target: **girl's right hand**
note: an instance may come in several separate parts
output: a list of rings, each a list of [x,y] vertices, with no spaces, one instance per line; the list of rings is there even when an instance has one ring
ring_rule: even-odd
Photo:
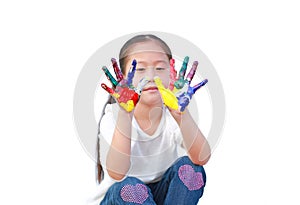
[[[132,80],[134,76],[136,68],[136,64],[138,63],[134,59],[126,80],[118,66],[117,61],[113,58],[111,59],[113,66],[114,70],[117,80],[113,77],[105,65],[104,67],[103,65],[102,69],[110,82],[111,82],[113,87],[111,88],[106,85],[107,84],[102,83],[101,86],[104,89],[115,99],[122,108],[128,112],[130,112],[133,110],[137,103],[141,94],[143,87],[150,81],[146,78],[141,79],[141,80],[136,88],[132,85]]]

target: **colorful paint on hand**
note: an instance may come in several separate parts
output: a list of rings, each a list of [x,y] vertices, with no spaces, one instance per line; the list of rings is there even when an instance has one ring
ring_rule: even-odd
[[[177,79],[177,73],[175,69],[175,60],[173,59],[170,60],[170,81],[169,88],[165,88],[162,84],[161,80],[156,76],[154,80],[161,94],[164,104],[172,109],[177,110],[183,112],[190,102],[191,99],[195,92],[203,86],[209,81],[206,79],[192,87],[191,88],[190,84],[196,72],[198,66],[198,62],[194,61],[191,69],[186,78],[184,78],[187,68],[189,60],[189,56],[185,57],[181,68]]]
[[[115,74],[117,79],[114,78],[106,67],[104,65],[102,68],[109,81],[112,83],[113,88],[108,87],[106,84],[102,83],[101,86],[104,89],[112,96],[113,96],[122,108],[128,112],[132,111],[136,105],[139,99],[139,95],[141,94],[141,91],[146,84],[150,81],[146,78],[141,79],[136,89],[132,84],[132,79],[133,79],[136,68],[136,64],[137,64],[135,60],[133,60],[132,65],[128,74],[128,78],[126,80],[124,77],[115,59],[114,58],[111,60],[113,65]]]

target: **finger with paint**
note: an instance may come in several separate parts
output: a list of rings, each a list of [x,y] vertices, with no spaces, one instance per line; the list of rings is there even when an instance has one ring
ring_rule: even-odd
[[[103,66],[102,69],[104,72],[107,78],[111,83],[113,87],[116,87],[118,85],[118,81],[114,78],[106,66]]]
[[[172,90],[173,90],[175,81],[177,80],[177,71],[175,69],[175,61],[176,60],[172,59],[170,61],[170,78],[169,89]]]
[[[114,69],[115,75],[116,73],[117,81],[119,82],[123,79],[123,75],[121,71],[115,58],[112,58],[111,61]]]
[[[136,69],[137,61],[134,59],[132,63],[131,67],[127,75],[128,76],[127,79],[127,84],[128,86],[132,86],[132,80],[134,76]]]
[[[196,72],[198,66],[198,62],[196,61],[194,61],[191,69],[186,78],[186,80],[188,83],[189,84],[190,84]]]
[[[199,89],[205,85],[207,82],[208,84],[208,80],[206,79],[204,80],[198,84],[196,84],[196,85],[192,87],[192,93],[193,91],[192,95]]]
[[[135,89],[134,89],[136,93],[139,93],[137,94],[141,95],[141,93],[146,84],[150,81],[148,77],[143,77],[145,78],[142,78]]]
[[[175,83],[174,84],[174,85],[176,88],[177,89],[182,89],[187,81],[184,78],[187,68],[188,62],[189,62],[189,58],[187,55],[184,59],[182,66],[179,72],[178,81],[177,79]]]

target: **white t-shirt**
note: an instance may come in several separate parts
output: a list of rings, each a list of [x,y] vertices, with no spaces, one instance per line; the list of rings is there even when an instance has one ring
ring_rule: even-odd
[[[139,178],[139,179],[145,183],[152,183],[160,180],[164,172],[181,156],[186,155],[186,153],[183,147],[183,141],[181,132],[179,127],[167,108],[163,106],[163,112],[161,120],[155,133],[151,136],[142,131],[134,117],[133,116],[132,123],[131,150],[131,166],[127,175]],[[101,202],[110,186],[117,181],[111,178],[108,174],[105,167],[106,163],[106,158],[112,139],[116,124],[117,115],[120,107],[116,104],[108,104],[105,110],[105,114],[102,119],[100,126],[100,152],[100,159],[104,172],[104,179],[97,187],[96,193],[90,202],[97,205]]]

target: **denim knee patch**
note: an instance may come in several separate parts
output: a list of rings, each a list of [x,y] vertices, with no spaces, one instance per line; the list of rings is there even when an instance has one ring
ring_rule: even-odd
[[[120,193],[120,195],[123,201],[128,202],[136,203],[138,204],[142,204],[146,201],[149,196],[147,187],[143,184],[137,183],[135,186],[130,184],[127,184],[122,187]]]
[[[180,166],[178,170],[178,174],[179,178],[182,182],[190,191],[197,190],[198,190],[204,186],[204,182],[202,173],[200,172],[195,172],[194,168],[190,165],[187,164]]]

